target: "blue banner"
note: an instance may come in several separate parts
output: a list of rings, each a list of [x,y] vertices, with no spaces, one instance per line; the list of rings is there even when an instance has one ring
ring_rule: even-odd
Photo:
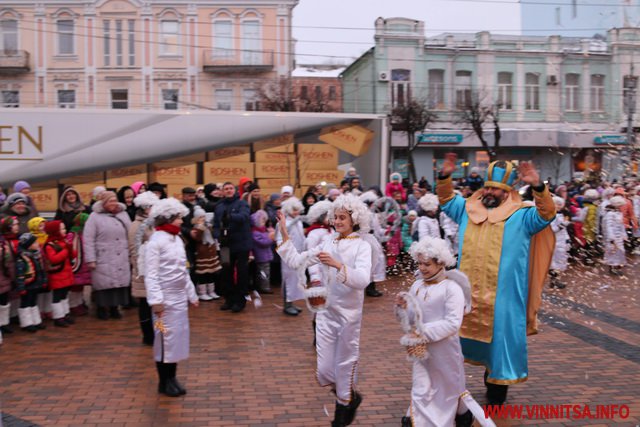
[[[446,134],[426,133],[418,135],[417,139],[419,144],[458,144],[463,142],[464,138],[463,134]]]

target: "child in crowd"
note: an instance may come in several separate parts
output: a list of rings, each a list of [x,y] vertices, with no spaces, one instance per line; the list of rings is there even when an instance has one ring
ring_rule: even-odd
[[[222,267],[218,254],[219,245],[212,235],[212,218],[207,222],[207,215],[203,208],[199,206],[195,206],[192,220],[191,220],[195,234],[194,240],[196,241],[194,278],[196,282],[198,296],[200,300],[205,301],[216,300],[221,297],[215,292],[215,282]]]
[[[415,344],[419,342],[426,344],[427,353],[413,359],[413,383],[411,393],[411,405],[402,421],[402,427],[472,426],[473,416],[461,399],[466,387],[465,382],[464,361],[458,334],[465,312],[471,311],[471,293],[469,281],[464,274],[458,271],[447,272],[446,267],[455,265],[456,261],[447,244],[443,239],[426,236],[411,246],[410,254],[418,266],[420,276],[411,287],[408,293],[400,293],[396,300],[396,313],[408,334],[403,339],[403,345]]]
[[[623,196],[613,196],[609,201],[608,205],[606,206],[603,220],[604,256],[604,263],[609,266],[609,270],[612,275],[622,275],[622,269],[626,264],[625,248],[624,245],[627,238],[624,222],[623,215],[620,209],[627,203]]]
[[[67,327],[75,322],[70,314],[68,295],[70,289],[74,281],[72,266],[71,261],[75,256],[72,246],[65,239],[67,232],[64,222],[57,220],[46,222],[45,229],[48,235],[47,242],[44,247],[44,254],[46,261],[49,287],[52,291],[53,301],[52,306],[54,325],[60,327]]]
[[[73,219],[73,224],[70,232],[68,232],[65,239],[72,248],[74,255],[72,259],[72,268],[74,279],[73,285],[70,289],[69,294],[69,305],[71,314],[75,316],[82,316],[88,314],[88,308],[84,300],[84,290],[85,286],[91,286],[91,271],[84,259],[83,252],[83,240],[82,236],[85,224],[89,217],[89,214],[83,212],[77,214]]]
[[[259,210],[251,215],[252,229],[253,250],[252,250],[256,267],[256,273],[255,282],[258,292],[265,294],[272,294],[273,292],[270,286],[270,264],[274,257],[272,247],[275,240],[275,230],[270,227],[268,229],[266,225],[269,218],[265,210]]]
[[[439,203],[438,197],[434,194],[427,194],[419,199],[418,203],[424,214],[414,224],[414,231],[417,231],[419,241],[426,237],[441,238],[441,233],[439,219],[438,217]]]
[[[41,217],[34,217],[28,221],[29,232],[36,237],[41,251],[42,252],[47,241],[48,236],[45,231],[46,220]],[[38,294],[37,299],[37,303],[42,317],[48,319],[52,319],[52,293],[47,285],[42,288]]]
[[[288,237],[298,252],[304,250],[305,239],[302,221],[300,215],[304,208],[301,202],[295,197],[290,197],[282,203],[281,211],[285,216]],[[303,289],[298,281],[298,272],[285,263],[281,263],[281,267],[283,283],[282,289],[283,293],[284,305],[283,312],[288,315],[297,316],[302,310],[294,305],[293,302],[304,298]],[[278,245],[283,244],[283,235],[278,232],[276,238]]]
[[[14,330],[9,326],[10,320],[10,291],[13,289],[15,276],[15,261],[18,250],[18,242],[19,223],[17,219],[13,217],[0,218],[0,237],[2,244],[2,248],[3,278],[0,282],[0,333],[5,334],[10,334]]]
[[[549,273],[550,277],[550,288],[556,287],[561,290],[567,286],[558,280],[558,275],[567,270],[570,245],[570,240],[567,228],[571,222],[562,212],[565,206],[565,199],[554,195],[553,200],[556,207],[556,217],[550,225],[555,235],[555,246]]]
[[[23,233],[19,239],[19,247],[16,259],[16,274],[15,278],[16,290],[20,295],[20,307],[18,310],[19,319],[21,328],[29,332],[36,332],[41,329],[45,329],[41,317],[37,302],[38,293],[47,286],[47,277],[44,260],[36,237],[30,233]]]

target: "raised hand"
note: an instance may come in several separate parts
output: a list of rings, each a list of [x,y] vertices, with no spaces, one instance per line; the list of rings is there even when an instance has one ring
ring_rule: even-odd
[[[457,160],[457,154],[453,153],[446,153],[443,165],[440,172],[441,176],[448,176],[452,174],[457,168],[456,162]]]
[[[525,184],[530,185],[537,188],[540,184],[540,176],[532,162],[521,162],[518,167],[518,172],[520,180]]]
[[[276,214],[279,229],[283,239],[283,242],[289,239],[288,231],[286,225],[286,219],[284,214],[280,209]]]

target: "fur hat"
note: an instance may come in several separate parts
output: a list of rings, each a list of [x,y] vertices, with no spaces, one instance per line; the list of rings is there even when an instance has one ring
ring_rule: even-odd
[[[359,198],[352,194],[344,194],[336,198],[329,211],[329,218],[332,224],[335,219],[335,212],[339,210],[345,210],[350,214],[354,225],[358,225],[360,232],[368,233],[370,229],[371,213],[368,208]]]
[[[135,197],[133,201],[134,205],[138,208],[147,208],[151,207],[160,200],[156,194],[150,191],[145,192],[141,193]]]
[[[599,199],[599,194],[597,190],[595,189],[587,189],[584,193],[585,200],[586,199],[590,201],[594,201],[598,199]]]
[[[421,255],[429,259],[433,259],[440,263],[444,264],[446,266],[452,266],[456,264],[456,260],[454,256],[451,252],[447,243],[443,239],[430,237],[431,236],[425,236],[418,242],[414,242],[411,246],[409,252],[413,259],[417,262],[419,261],[419,256]]]
[[[285,214],[290,214],[294,211],[303,211],[304,207],[298,198],[294,197],[289,197],[286,201],[282,202],[281,209]]]
[[[288,193],[289,195],[293,195],[294,191],[292,186],[286,185],[281,188],[281,194]]]
[[[150,212],[149,217],[155,219],[162,217],[168,219],[175,217],[179,215],[183,217],[187,216],[189,213],[189,209],[183,204],[175,198],[171,197],[172,198],[162,199],[154,204]]]
[[[323,200],[315,203],[310,208],[306,217],[308,224],[312,224],[317,222],[322,216],[327,214],[331,208],[332,202],[327,200]]]
[[[627,203],[624,197],[620,196],[615,196],[611,198],[609,202],[611,206],[618,208],[623,206]]]
[[[390,175],[390,181],[395,181],[393,180],[402,181],[402,176],[399,172],[395,172]]]
[[[557,209],[561,209],[564,208],[566,202],[565,201],[562,197],[557,196],[553,196],[553,201]]]
[[[25,250],[29,248],[37,239],[33,234],[26,232],[28,233],[23,233],[19,238],[19,245],[21,249]]]
[[[18,181],[16,181],[13,186],[13,191],[17,193],[21,192],[23,190],[28,188],[29,189],[31,188],[30,184],[26,181],[22,180]]]
[[[418,203],[422,210],[426,212],[432,211],[436,211],[439,206],[439,200],[437,196],[433,194],[427,194],[419,198]]]
[[[11,207],[17,203],[22,202],[26,204],[28,204],[28,200],[26,196],[24,194],[17,192],[15,192],[8,196],[6,203],[9,207]]]

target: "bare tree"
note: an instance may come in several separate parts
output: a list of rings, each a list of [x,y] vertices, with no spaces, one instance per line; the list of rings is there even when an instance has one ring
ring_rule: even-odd
[[[293,97],[291,83],[289,79],[284,78],[271,82],[264,85],[258,90],[257,96],[260,108],[260,110],[267,111],[296,111],[296,105],[295,100]]]
[[[437,119],[437,115],[429,109],[427,100],[412,99],[393,108],[391,112],[391,118],[393,130],[404,131],[407,136],[408,162],[408,168],[412,182],[417,182],[417,176],[413,156],[413,152],[418,145],[415,135],[416,133],[424,130],[433,120]]]
[[[489,154],[490,161],[494,161],[500,150],[501,131],[499,122],[500,118],[500,110],[502,105],[498,102],[486,102],[487,97],[480,92],[474,91],[471,95],[471,99],[466,104],[461,106],[458,119],[458,123],[470,126],[473,131],[480,141],[483,147]],[[494,144],[491,147],[485,136],[485,129],[493,127]]]

